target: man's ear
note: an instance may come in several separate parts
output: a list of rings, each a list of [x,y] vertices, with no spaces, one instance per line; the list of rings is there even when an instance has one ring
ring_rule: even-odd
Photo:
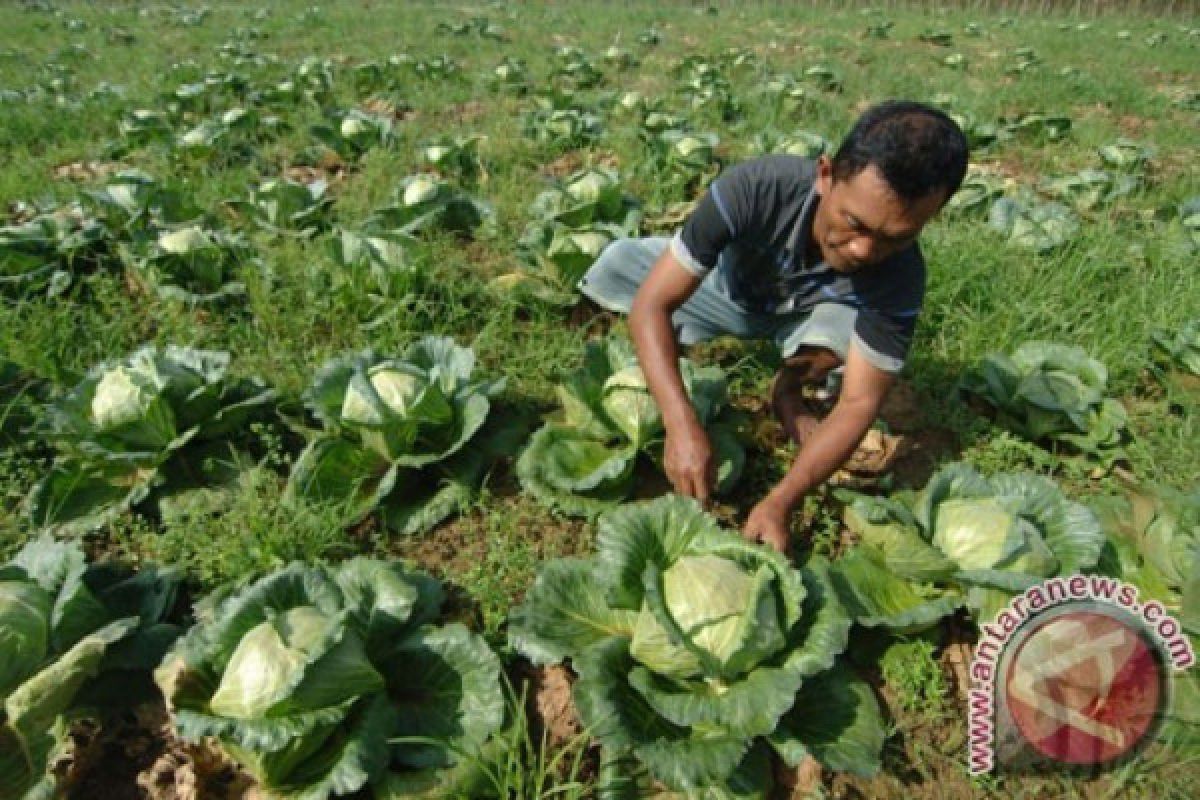
[[[817,169],[815,187],[818,194],[822,196],[827,196],[832,188],[833,180],[833,175],[832,162],[828,155],[822,154],[817,159]]]

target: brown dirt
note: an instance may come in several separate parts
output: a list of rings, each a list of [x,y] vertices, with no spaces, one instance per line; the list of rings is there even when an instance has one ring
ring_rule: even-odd
[[[286,167],[283,171],[283,176],[289,180],[304,184],[308,184],[318,181],[323,181],[332,188],[343,182],[346,176],[347,168],[344,164],[330,165],[321,164],[316,166],[295,165]]]
[[[579,170],[590,164],[619,170],[620,164],[619,156],[611,150],[598,151],[594,152],[574,150],[562,155],[550,162],[541,166],[538,171],[547,177],[561,178]]]
[[[116,162],[76,161],[55,166],[52,171],[55,179],[82,182],[89,182],[106,178],[127,168],[126,165]]]
[[[956,456],[960,451],[960,445],[954,433],[948,429],[930,428],[906,434],[908,444],[905,452],[898,456],[892,466],[891,472],[896,488],[918,488],[925,485],[941,463]]]
[[[534,667],[521,660],[514,668],[518,680],[527,680],[529,693],[526,700],[526,710],[530,725],[530,735],[533,742],[540,742],[545,734],[548,748],[555,751],[574,745],[583,729],[571,693],[574,676],[565,666]]]
[[[62,795],[70,800],[259,800],[265,796],[252,787],[252,780],[209,746],[186,744],[174,736],[162,704],[145,704],[111,720],[103,727],[88,721],[75,722],[71,731],[72,744],[69,752],[51,768],[59,777]]]
[[[815,793],[819,792],[823,783],[821,765],[809,755],[797,768],[790,768],[779,761],[775,762],[775,779],[776,785],[775,796],[781,799],[794,800],[805,800],[811,797],[820,795]]]
[[[929,426],[924,410],[927,404],[920,394],[911,384],[902,381],[897,383],[883,405],[880,417],[891,433],[871,429],[846,464],[829,479],[833,485],[864,490],[876,486],[883,476],[890,475],[899,488],[914,488],[924,485],[940,463],[957,451],[957,439],[951,430]],[[754,446],[763,452],[778,453],[791,449],[787,438],[764,398],[745,397],[736,399],[735,405],[750,415],[749,432]]]
[[[404,104],[382,97],[373,97],[362,103],[362,111],[384,117],[389,117],[395,121],[408,121],[419,116],[419,112]]]

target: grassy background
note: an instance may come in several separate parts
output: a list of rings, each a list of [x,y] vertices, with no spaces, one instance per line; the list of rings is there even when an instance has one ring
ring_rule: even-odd
[[[594,324],[552,306],[519,302],[489,291],[487,281],[516,267],[515,244],[549,163],[563,154],[520,136],[519,114],[531,101],[489,91],[484,78],[505,55],[525,59],[535,86],[547,84],[555,45],[581,46],[607,74],[603,91],[636,89],[683,112],[668,71],[680,57],[746,47],[760,60],[757,69],[727,72],[747,115],[735,126],[704,110],[688,114],[697,129],[718,131],[726,163],[748,157],[751,136],[765,127],[809,129],[837,142],[863,107],[885,98],[954,95],[956,107],[985,122],[1031,110],[1067,114],[1075,123],[1070,137],[1058,142],[1010,141],[973,157],[1021,184],[1099,164],[1095,149],[1126,135],[1157,149],[1146,188],[1084,218],[1081,234],[1067,247],[1042,256],[1010,249],[980,220],[941,216],[921,239],[932,272],[907,378],[916,387],[931,424],[952,432],[959,455],[988,470],[1029,469],[1057,476],[1077,496],[1110,491],[1113,481],[1003,433],[971,413],[953,391],[961,371],[987,353],[1038,338],[1080,345],[1107,364],[1111,389],[1131,411],[1130,470],[1139,477],[1187,488],[1200,480],[1195,407],[1172,407],[1146,374],[1151,332],[1200,316],[1200,284],[1194,259],[1161,247],[1147,216],[1200,193],[1195,146],[1197,114],[1172,102],[1182,92],[1195,91],[1200,19],[1194,16],[1108,13],[1107,3],[971,4],[950,8],[875,3],[876,10],[843,4],[724,3],[708,5],[647,3],[493,5],[454,9],[419,3],[335,2],[309,13],[310,2],[213,3],[199,25],[185,25],[180,12],[161,5],[56,3],[52,12],[0,6],[0,90],[44,89],[29,101],[6,96],[0,116],[0,202],[75,198],[82,187],[53,177],[55,165],[104,158],[123,112],[157,107],[188,71],[235,71],[256,83],[283,76],[308,55],[333,60],[339,106],[357,103],[348,67],[402,53],[451,56],[462,72],[445,83],[412,79],[398,93],[417,113],[399,125],[396,147],[370,152],[336,189],[335,219],[351,226],[382,203],[402,177],[418,170],[417,145],[441,133],[484,133],[488,174],[479,191],[497,210],[497,233],[479,243],[434,237],[411,249],[426,278],[411,303],[383,325],[367,330],[358,323],[369,303],[365,296],[326,294],[321,276],[328,267],[323,243],[253,236],[276,281],[251,281],[248,308],[236,313],[200,313],[127,291],[121,275],[97,274],[72,298],[0,300],[0,355],[65,388],[94,364],[152,341],[230,350],[238,373],[257,374],[294,400],[326,357],[354,347],[393,351],[426,332],[446,333],[474,347],[485,372],[507,376],[509,400],[549,409],[556,379],[576,364]],[[247,487],[228,514],[162,529],[133,516],[92,537],[95,548],[180,563],[198,590],[297,558],[337,558],[360,552],[391,553],[418,560],[458,586],[465,612],[500,645],[505,615],[543,558],[587,548],[590,526],[561,521],[515,491],[512,476],[498,473],[473,509],[421,541],[396,541],[370,529],[342,532],[318,516],[286,515],[277,509],[282,481],[298,443],[274,428],[258,433],[274,471]],[[202,207],[216,210],[261,177],[278,175],[311,140],[306,130],[321,114],[303,106],[285,115],[291,129],[241,163],[182,162],[160,147],[133,149],[121,162],[181,183]],[[799,73],[816,64],[830,65],[844,78],[844,92],[817,95],[802,111],[782,115],[753,99],[764,70]],[[10,552],[29,534],[16,511],[20,499],[45,468],[44,454],[34,444],[0,452],[0,544]],[[613,116],[601,141],[579,157],[614,157],[632,194],[651,199],[658,187],[632,171],[648,154],[629,124]],[[737,387],[748,397],[761,392],[770,378],[771,358],[755,348],[733,345],[701,351],[735,369]],[[482,14],[506,28],[510,42],[438,34],[435,25]],[[786,461],[759,451],[751,470],[759,478],[725,513],[733,523]],[[603,66],[599,55],[614,42],[639,55],[641,66],[626,72]],[[836,508],[821,502],[804,518],[829,537],[837,536]],[[227,42],[276,60],[261,66],[235,64],[218,52]],[[1031,47],[1043,63],[1028,73],[1007,74],[1017,48]],[[940,48],[916,38],[927,29],[952,32],[953,46]],[[864,38],[865,28],[881,18],[895,22],[887,39]],[[640,46],[635,35],[652,26],[663,34],[659,47]],[[965,72],[938,63],[952,51],[967,57]],[[89,101],[87,94],[105,83],[120,93]],[[1014,783],[976,786],[1008,795]],[[1186,11],[1186,4],[1163,3],[1145,8]],[[133,35],[131,44],[113,41],[117,29]]]

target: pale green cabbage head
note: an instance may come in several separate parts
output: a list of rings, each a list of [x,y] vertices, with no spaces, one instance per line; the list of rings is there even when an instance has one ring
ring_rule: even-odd
[[[358,636],[347,630],[333,646],[330,641],[346,623],[341,616],[325,614],[313,606],[301,605],[287,610],[259,624],[241,638],[226,667],[219,685],[210,702],[212,712],[236,719],[255,719],[285,707],[310,708],[329,705],[362,692],[365,686],[383,687],[383,680],[366,659]]]
[[[440,183],[435,177],[427,175],[418,175],[404,188],[403,201],[405,206],[415,206],[433,199],[439,191]]]
[[[91,412],[94,425],[102,431],[137,421],[143,417],[154,399],[154,394],[133,370],[123,366],[108,370],[96,385],[91,404]]]
[[[1018,515],[1019,499],[1000,497],[969,497],[945,500],[938,507],[932,542],[962,570],[977,570],[1002,569],[1038,575],[1051,575],[1057,570],[1057,560],[1033,524]]]
[[[661,413],[647,385],[644,373],[638,365],[632,365],[614,373],[604,382],[602,406],[612,421],[634,442],[640,445],[662,430]]]
[[[407,415],[413,403],[428,384],[421,374],[404,371],[388,365],[379,365],[368,372],[370,384],[388,409],[402,417]],[[372,398],[366,397],[352,382],[348,387],[343,399],[341,415],[344,420],[366,424],[381,424],[383,420]]]
[[[759,614],[776,614],[774,594],[765,594],[765,601],[760,603],[755,590],[755,575],[729,559],[713,555],[682,556],[663,573],[664,594],[667,608],[683,633],[692,637],[693,643],[724,665],[746,645],[746,625],[753,625]],[[656,672],[678,678],[700,675],[702,667],[696,655],[683,646],[672,643],[669,635],[650,608],[643,607],[635,624],[630,651],[635,659]]]
[[[348,115],[341,120],[340,127],[340,132],[343,137],[352,138],[367,135],[373,132],[372,125],[366,120],[361,117],[353,115]]]
[[[157,242],[159,248],[165,252],[173,254],[185,254],[214,245],[212,239],[200,228],[196,226],[189,226],[184,228],[161,235]]]
[[[589,170],[581,176],[566,186],[566,190],[570,196],[579,201],[598,203],[605,199],[606,193],[611,190],[615,183],[609,175],[597,170]]]

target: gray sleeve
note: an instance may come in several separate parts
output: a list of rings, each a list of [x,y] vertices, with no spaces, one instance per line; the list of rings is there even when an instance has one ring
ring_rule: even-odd
[[[899,316],[868,309],[861,309],[856,317],[852,342],[867,358],[873,365],[887,372],[897,373],[902,369],[906,360],[915,329],[917,316]]]
[[[721,252],[732,241],[751,232],[759,217],[756,208],[756,185],[761,167],[753,162],[746,162],[726,170],[711,184],[672,242],[672,252],[681,263],[700,278],[714,267]]]

